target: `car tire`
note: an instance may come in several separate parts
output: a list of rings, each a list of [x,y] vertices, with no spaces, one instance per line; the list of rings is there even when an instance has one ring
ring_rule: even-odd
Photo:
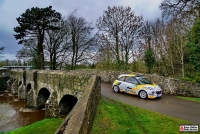
[[[119,93],[119,87],[118,86],[114,86],[113,89],[113,91],[117,93],[118,91]]]
[[[146,91],[143,90],[139,92],[139,97],[143,99],[146,99],[147,98],[147,94]]]

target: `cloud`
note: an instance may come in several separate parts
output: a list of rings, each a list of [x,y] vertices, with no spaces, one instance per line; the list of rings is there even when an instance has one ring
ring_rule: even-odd
[[[120,4],[126,6],[130,6],[134,12],[138,15],[141,15],[145,18],[143,19],[149,20],[153,20],[161,16],[161,11],[159,10],[159,6],[162,1],[163,0],[139,0],[135,1],[131,0],[121,0]]]
[[[6,51],[10,53],[15,53],[16,52],[14,48],[13,50],[13,47],[17,49],[21,49],[21,45],[18,45],[18,41],[15,39],[14,35],[13,35],[8,32],[1,32],[0,30],[0,35],[1,39],[0,42],[0,46],[4,46]]]
[[[8,59],[9,60],[16,60],[16,58],[15,54],[11,54],[5,53],[7,54],[2,55],[2,57],[0,57],[0,61]]]
[[[131,6],[132,10],[134,10],[137,15],[143,15],[144,19],[154,19],[160,16],[160,12],[158,7],[162,0],[101,0],[97,1],[91,0],[72,0],[74,1],[68,0],[15,0],[0,0],[0,46],[5,46],[5,55],[8,55],[8,59],[9,58],[16,54],[16,53],[20,48],[21,50],[21,45],[18,45],[16,40],[13,35],[14,33],[13,28],[17,26],[18,26],[18,21],[17,23],[16,18],[26,11],[26,9],[33,7],[38,7],[42,8],[47,7],[51,5],[53,9],[65,16],[72,12],[76,9],[78,10],[77,12],[79,16],[85,17],[87,21],[92,22],[93,22],[94,27],[98,17],[100,17],[107,8],[109,6],[119,6],[117,5]]]

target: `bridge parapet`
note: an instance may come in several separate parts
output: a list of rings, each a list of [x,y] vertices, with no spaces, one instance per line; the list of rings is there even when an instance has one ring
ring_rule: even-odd
[[[56,134],[62,134],[60,133],[71,134],[78,134],[82,133],[84,134],[89,133],[92,127],[93,122],[98,104],[99,99],[101,95],[101,79],[100,77],[95,75],[90,75],[92,76],[88,79],[88,83],[86,87],[85,86],[85,91],[80,99],[72,110],[65,119],[61,126],[60,127],[57,131]]]
[[[10,70],[10,77],[14,79],[22,79],[22,75],[24,71],[25,70]]]
[[[91,76],[86,74],[76,74],[76,75],[68,73],[69,72],[61,72],[51,71],[53,72],[45,71],[38,71],[37,74],[37,86],[36,90],[39,92],[40,89],[44,87],[45,87],[52,93],[55,91],[57,91],[59,96],[58,95],[58,100],[60,100],[63,94],[69,94],[75,96],[78,100],[81,96],[81,95],[84,91],[84,90],[88,83],[88,81]]]

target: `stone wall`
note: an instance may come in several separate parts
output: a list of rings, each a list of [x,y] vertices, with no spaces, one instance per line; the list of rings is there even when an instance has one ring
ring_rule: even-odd
[[[130,74],[130,73],[143,75],[144,76],[152,82],[158,85],[163,89],[163,93],[166,94],[171,94],[183,96],[194,97],[200,97],[200,83],[197,83],[185,81],[177,79],[160,76],[153,74],[145,74],[133,72],[129,72],[123,71],[125,72],[119,71],[106,71],[88,70],[72,70],[71,73],[77,74],[82,73],[91,74],[95,74],[101,77],[103,83],[104,82],[108,82],[113,83],[113,81],[119,76],[117,75],[124,74]]]
[[[89,75],[85,74],[76,74],[76,75],[68,73],[69,72],[63,71],[38,71],[37,74],[37,88],[35,88],[38,92],[42,87],[46,87],[50,90],[55,90],[60,92],[57,93],[61,95],[58,95],[58,100],[60,100],[63,94],[69,94],[75,96],[78,100],[83,95],[81,95],[84,91],[84,89],[87,85],[88,84],[88,80],[90,77]]]
[[[101,95],[101,78],[94,75],[90,78],[88,83],[89,83],[85,89],[87,91],[85,91],[83,96],[77,103],[69,114],[65,119],[64,121],[56,133],[57,134],[89,134],[90,130],[91,130],[96,111],[98,104],[99,99]]]

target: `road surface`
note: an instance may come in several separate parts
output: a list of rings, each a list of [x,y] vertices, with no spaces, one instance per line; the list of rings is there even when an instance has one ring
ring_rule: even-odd
[[[112,88],[112,84],[108,83],[101,83],[101,95],[108,98],[120,101],[127,104],[139,107],[150,110],[156,112],[171,116],[177,118],[189,121],[195,124],[200,124],[200,103],[176,98],[175,96],[171,95],[164,95],[159,99],[153,99],[155,100],[149,99],[142,99],[136,96],[126,94],[122,93],[117,93],[113,92]]]

